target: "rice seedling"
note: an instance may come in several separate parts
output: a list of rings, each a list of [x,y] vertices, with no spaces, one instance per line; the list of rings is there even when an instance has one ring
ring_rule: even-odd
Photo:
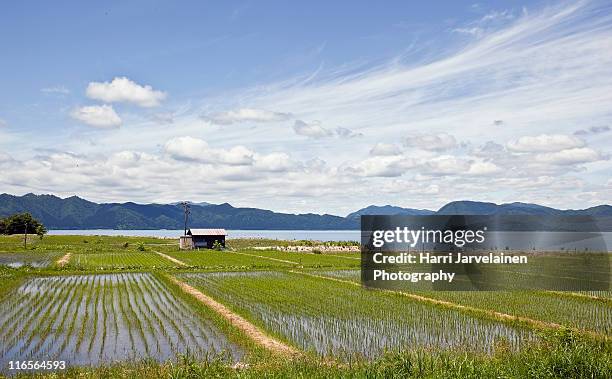
[[[96,253],[82,253],[73,255],[69,264],[77,269],[131,269],[154,268],[167,268],[176,266],[176,264],[152,252],[146,252],[134,251],[126,252],[105,251]]]
[[[64,360],[69,365],[95,365],[122,360],[152,358],[158,361],[173,359],[179,354],[188,353],[200,357],[227,352],[237,359],[244,355],[244,349],[230,341],[212,321],[195,313],[189,305],[169,291],[157,277],[146,273],[128,273],[122,274],[48,277],[30,279],[11,291],[11,296],[5,296],[0,304],[4,311],[0,315],[0,363],[15,360]]]
[[[571,293],[553,293],[545,291],[445,291],[422,290],[416,285],[414,290],[408,291],[411,293],[487,310],[525,317],[547,322],[551,322],[579,329],[589,330],[607,335],[612,335],[612,304],[608,301],[599,301],[595,299],[567,296]],[[330,277],[360,282],[360,271],[354,270],[338,270],[336,271],[322,271],[317,274]],[[611,297],[611,292],[595,291],[589,294],[603,299]]]
[[[271,260],[255,256],[240,254],[230,251],[219,251],[211,250],[179,251],[172,249],[167,249],[162,252],[191,266],[208,269],[231,269],[246,270],[256,268],[261,268],[288,267],[295,266],[291,263]]]
[[[305,267],[322,268],[326,267],[353,268],[360,266],[360,260],[356,258],[355,254],[349,254],[339,253],[338,255],[332,254],[317,254],[310,252],[294,252],[274,250],[255,250],[249,249],[243,251],[250,254],[293,262],[297,265]]]
[[[531,331],[497,322],[479,319],[456,311],[439,308],[405,299],[393,294],[369,290],[290,273],[274,272],[236,273],[216,273],[180,274],[179,278],[196,287],[201,289],[275,335],[307,351],[313,351],[320,355],[359,355],[370,358],[375,357],[389,350],[408,350],[420,347],[441,349],[458,348],[474,351],[492,352],[497,341],[504,341],[514,349],[518,349],[521,344],[535,338]]]

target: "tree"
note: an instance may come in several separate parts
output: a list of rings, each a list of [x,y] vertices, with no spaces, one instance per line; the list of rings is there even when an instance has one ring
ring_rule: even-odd
[[[42,241],[43,235],[47,233],[47,230],[45,226],[41,224],[36,227],[36,233]]]
[[[4,219],[0,223],[0,232],[3,234],[36,234],[42,237],[48,230],[36,219],[29,213],[22,213],[10,216]]]

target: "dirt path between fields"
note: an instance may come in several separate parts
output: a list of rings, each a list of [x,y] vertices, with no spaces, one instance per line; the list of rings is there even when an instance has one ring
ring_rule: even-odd
[[[566,328],[583,335],[587,335],[596,339],[603,340],[609,339],[609,337],[603,334],[597,332],[565,326],[556,323],[543,321],[526,317],[513,315],[490,310],[463,305],[447,301],[399,291],[379,289],[382,291],[401,295],[417,301],[425,302],[474,314],[477,314],[505,322],[520,322],[535,328],[540,329],[554,330],[559,329]],[[318,275],[300,271],[295,271],[291,270],[290,272],[318,278],[324,279],[357,286],[361,286],[361,283],[335,278]]]
[[[300,265],[300,263],[298,262],[291,261],[275,258],[263,256],[252,254],[245,253],[241,252],[234,252],[232,253],[248,256],[271,260],[294,265]]]
[[[62,267],[69,263],[72,253],[68,252],[70,253],[66,253],[63,257],[56,261],[56,264],[60,267]]]
[[[355,260],[361,260],[361,258],[359,257],[353,257],[338,255],[325,253],[321,256],[329,256],[341,258]]]
[[[610,298],[603,297],[592,295],[574,292],[556,291],[546,291],[546,292],[557,296],[574,298],[581,299],[585,299],[603,302],[606,303],[612,303],[612,299]]]
[[[199,301],[218,313],[232,324],[243,332],[250,338],[258,344],[271,352],[289,356],[294,356],[300,354],[298,350],[271,337],[266,335],[258,328],[247,320],[236,314],[222,304],[193,287],[171,276],[169,278],[176,284],[186,293],[194,297]]]
[[[154,250],[151,251],[153,252],[164,258],[173,262],[181,266],[190,266],[185,263],[177,259],[162,253]]]

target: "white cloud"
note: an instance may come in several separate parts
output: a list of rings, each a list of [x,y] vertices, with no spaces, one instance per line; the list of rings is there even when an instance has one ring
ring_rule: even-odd
[[[231,165],[252,165],[254,152],[243,146],[235,146],[229,149],[221,149],[211,148],[207,142],[203,140],[188,136],[174,138],[165,143],[164,149],[169,155],[178,160],[196,161],[206,163],[213,163]]]
[[[605,157],[600,153],[590,148],[584,147],[582,148],[573,148],[554,152],[538,154],[535,157],[536,161],[556,165],[572,165],[593,162],[605,159]]]
[[[152,115],[151,114],[151,119],[157,123],[160,124],[164,125],[173,124],[174,122],[175,116],[173,113],[169,112],[165,112],[163,113],[156,113]]]
[[[511,20],[515,17],[512,12],[508,10],[496,11],[498,10],[494,10],[482,16],[479,20],[473,21],[469,23],[463,27],[459,27],[452,29],[452,32],[462,34],[464,34],[476,37],[482,37],[491,27],[507,21]]]
[[[574,132],[574,135],[583,136],[594,135],[608,132],[612,130],[609,126],[605,125],[603,126],[594,126],[587,129],[581,129]]]
[[[301,120],[296,120],[293,125],[293,129],[296,134],[316,139],[328,137],[335,137],[343,139],[349,139],[363,137],[362,133],[355,132],[350,129],[342,127],[338,127],[332,130],[323,127],[319,121],[315,121],[308,123]]]
[[[465,34],[473,36],[480,36],[484,33],[484,29],[480,27],[464,27],[460,28],[454,28],[452,31],[456,33]]]
[[[512,12],[508,10],[504,10],[500,11],[496,10],[493,10],[483,16],[480,20],[482,22],[494,21],[505,20],[510,20],[514,18],[514,16]]]
[[[330,137],[334,135],[333,132],[321,126],[320,122],[315,122],[307,123],[301,120],[296,120],[293,126],[293,128],[296,134],[304,136],[311,138],[319,138]]]
[[[204,119],[212,123],[222,125],[228,125],[236,123],[245,122],[265,123],[282,121],[290,119],[293,116],[289,113],[275,112],[263,109],[245,108],[234,110],[232,110],[215,114],[211,116],[203,116]]]
[[[8,163],[13,162],[13,158],[8,154],[4,152],[0,151],[0,164]]]
[[[542,134],[537,136],[525,136],[509,142],[507,146],[509,150],[519,152],[552,152],[581,147],[585,144],[583,140],[574,136],[557,134],[553,135]]]
[[[154,107],[159,105],[161,101],[166,98],[166,93],[154,89],[149,85],[142,86],[125,77],[116,77],[110,82],[90,82],[85,93],[89,98],[106,102],[126,102],[133,103],[142,107]]]
[[[288,154],[284,153],[272,153],[270,154],[256,154],[254,157],[254,167],[259,170],[263,171],[274,172],[284,172],[296,167],[295,163],[291,159]]]
[[[71,117],[91,126],[99,128],[113,128],[118,127],[122,124],[122,120],[110,105],[103,105],[99,106],[85,106],[74,109],[71,113]]]
[[[8,124],[5,120],[1,119],[0,120],[0,127],[7,127],[8,125]]]
[[[366,159],[353,166],[346,167],[346,172],[350,175],[354,174],[367,177],[398,177],[404,175],[409,170],[415,167],[417,164],[415,160],[401,156],[375,156]]]
[[[401,151],[399,147],[395,144],[381,143],[377,143],[370,151],[370,155],[377,156],[388,156],[397,155],[401,154]]]
[[[339,127],[335,129],[335,133],[337,137],[342,138],[352,138],[361,137],[364,135],[361,133],[355,132],[352,130],[347,128],[341,127]]]
[[[127,151],[122,151],[111,155],[108,160],[110,164],[116,165],[123,168],[136,168],[146,162],[150,162],[155,160],[155,157],[149,154],[141,152]]]
[[[426,150],[435,151],[441,151],[450,149],[456,147],[457,145],[456,139],[453,136],[446,133],[440,133],[438,134],[426,134],[410,136],[406,138],[404,142],[405,146],[410,147],[414,147]]]
[[[460,175],[468,172],[471,166],[469,161],[454,156],[444,155],[429,160],[425,164],[425,173],[433,175]]]
[[[478,176],[483,175],[487,175],[499,173],[502,169],[494,163],[485,161],[476,161],[471,163],[467,172],[468,175],[474,175]]]

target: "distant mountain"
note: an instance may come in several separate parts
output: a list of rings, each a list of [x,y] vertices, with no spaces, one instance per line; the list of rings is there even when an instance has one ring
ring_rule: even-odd
[[[93,203],[75,196],[64,199],[51,195],[40,195],[28,194],[20,197],[2,193],[0,197],[0,218],[19,212],[30,212],[50,229],[182,229],[184,213],[181,205],[165,204],[108,203],[104,204]],[[192,206],[189,223],[191,227],[221,227],[231,229],[281,229],[294,230],[299,229],[312,230],[316,229],[329,230],[336,229],[340,230],[355,229],[359,228],[359,220],[349,220],[340,216],[309,214],[292,214],[280,213],[254,208],[236,208],[227,203],[216,205],[199,206],[200,202],[197,206]]]
[[[436,212],[436,214],[447,215],[459,214],[472,215],[536,215],[565,216],[576,215],[605,217],[612,216],[612,206],[608,205],[601,205],[581,210],[560,210],[535,204],[515,202],[502,204],[498,205],[494,203],[469,201],[454,201],[445,205]]]
[[[230,229],[315,230],[346,230],[359,228],[361,215],[400,215],[459,214],[482,215],[511,214],[526,215],[590,215],[600,217],[612,217],[612,205],[603,205],[581,210],[561,210],[533,204],[519,203],[496,204],[492,203],[469,201],[455,201],[444,206],[436,212],[428,210],[396,207],[391,205],[366,207],[343,217],[326,214],[289,214],[254,208],[236,208],[227,203],[220,204],[194,203],[191,209],[189,225],[193,227],[221,227]],[[63,199],[52,195],[41,195],[29,194],[22,196],[0,194],[0,218],[19,212],[30,212],[50,229],[183,229],[183,211],[180,205],[172,204],[105,203],[99,204],[74,196]]]
[[[429,215],[436,213],[433,211],[424,209],[420,209],[404,208],[390,205],[380,206],[371,205],[365,208],[361,209],[346,216],[347,219],[359,219],[360,216],[367,215]]]

